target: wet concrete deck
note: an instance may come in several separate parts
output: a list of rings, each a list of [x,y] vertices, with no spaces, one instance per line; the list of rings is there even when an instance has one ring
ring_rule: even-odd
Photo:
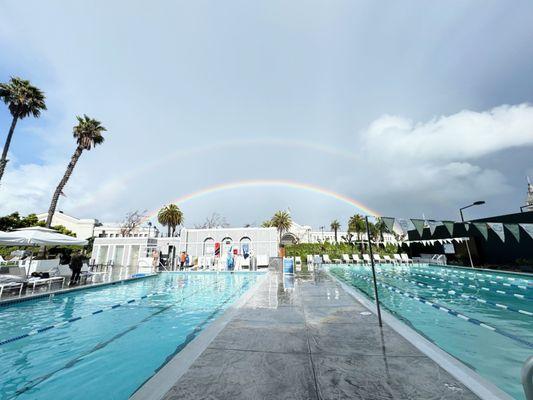
[[[330,399],[424,399],[478,399],[473,393],[393,330],[385,325],[380,329],[377,318],[351,296],[335,281],[322,271],[316,274],[301,274],[291,283],[278,274],[271,274],[263,281],[255,294],[237,313],[166,395],[164,399]]]

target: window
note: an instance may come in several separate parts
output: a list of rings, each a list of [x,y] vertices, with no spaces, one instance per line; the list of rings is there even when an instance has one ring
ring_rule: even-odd
[[[203,255],[208,256],[214,256],[215,252],[215,243],[213,238],[209,237],[204,240],[203,251]]]

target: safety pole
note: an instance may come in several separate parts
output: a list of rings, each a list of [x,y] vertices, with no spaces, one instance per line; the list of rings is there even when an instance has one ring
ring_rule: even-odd
[[[379,298],[377,284],[375,268],[373,254],[371,243],[368,216],[365,216],[366,227],[367,239],[368,242],[370,255],[372,272],[373,276],[373,280],[375,299],[377,310],[379,325],[382,328],[382,323]]]

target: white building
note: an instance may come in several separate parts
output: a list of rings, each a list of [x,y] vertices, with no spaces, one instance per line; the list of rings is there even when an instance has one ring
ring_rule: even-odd
[[[154,263],[154,257],[167,254],[174,249],[177,257],[181,252],[187,252],[192,264],[199,257],[205,256],[214,258],[223,257],[230,252],[236,255],[244,256],[245,254],[257,256],[274,257],[278,255],[278,233],[276,228],[249,228],[181,229],[179,237],[128,237],[114,236],[96,237],[93,246],[92,263],[102,265],[111,264],[115,266],[148,266]]]
[[[58,211],[54,213],[52,220],[52,226],[61,225],[75,233],[77,238],[86,239],[93,237],[109,237],[111,238],[123,236],[122,231],[122,225],[119,223],[100,223],[95,219],[81,219],[68,215],[61,211]],[[159,234],[157,228],[147,225],[143,225],[133,230],[128,236],[135,237],[155,237]],[[48,213],[37,214],[38,221],[46,221]]]
[[[52,226],[62,225],[66,228],[75,233],[78,238],[83,239],[87,239],[94,236],[94,229],[97,222],[95,219],[80,219],[66,214],[61,211],[59,211],[53,214],[52,221]],[[36,215],[39,221],[46,221],[48,213],[42,213]]]

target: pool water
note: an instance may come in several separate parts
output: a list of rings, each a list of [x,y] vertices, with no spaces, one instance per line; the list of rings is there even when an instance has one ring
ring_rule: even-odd
[[[0,399],[127,399],[149,378],[242,294],[261,276],[255,273],[166,273],[133,281],[44,298],[0,307]]]
[[[438,266],[424,264],[408,266],[376,265],[379,298],[382,305],[431,341],[516,399],[525,399],[520,379],[520,373],[523,363],[533,352],[533,276]],[[357,288],[370,298],[374,298],[371,267],[347,264],[331,267],[329,271],[347,283]]]

